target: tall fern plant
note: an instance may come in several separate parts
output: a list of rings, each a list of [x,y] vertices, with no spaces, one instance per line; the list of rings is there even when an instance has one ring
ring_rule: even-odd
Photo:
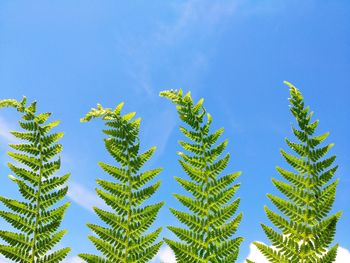
[[[328,132],[321,135],[314,135],[319,121],[312,121],[312,112],[305,106],[303,97],[299,90],[290,83],[286,82],[290,89],[290,109],[298,125],[293,131],[297,141],[293,142],[286,138],[287,144],[294,154],[281,150],[282,155],[286,161],[293,169],[293,172],[277,166],[277,171],[286,181],[272,179],[273,184],[286,198],[282,198],[271,194],[267,195],[270,200],[283,215],[274,212],[265,206],[265,211],[269,219],[280,231],[278,232],[262,223],[262,227],[266,235],[271,242],[273,248],[258,242],[254,242],[257,247],[269,261],[278,263],[289,262],[303,263],[310,262],[334,262],[338,245],[335,245],[329,249],[335,234],[337,222],[342,212],[328,215],[334,202],[338,180],[332,180],[338,167],[332,165],[337,156],[325,157],[334,144],[325,145],[324,142],[328,136]]]
[[[0,196],[0,200],[10,211],[0,211],[0,216],[19,231],[15,232],[0,229],[0,237],[7,245],[0,245],[0,253],[14,262],[29,263],[41,263],[60,262],[66,257],[70,250],[68,247],[53,251],[52,250],[65,234],[67,230],[58,230],[69,203],[57,206],[57,202],[64,198],[69,188],[65,185],[70,175],[58,176],[54,174],[60,169],[60,158],[55,157],[62,151],[62,145],[56,142],[63,136],[63,132],[49,133],[52,129],[58,125],[60,121],[47,122],[50,113],[36,114],[36,102],[31,103],[27,108],[25,96],[21,102],[10,99],[0,101],[0,107],[15,107],[22,115],[22,119],[19,123],[23,130],[12,133],[16,138],[25,142],[9,145],[16,151],[7,153],[18,163],[7,163],[14,174],[8,177],[17,184],[24,201],[9,198]]]
[[[134,119],[135,111],[121,116],[121,110],[124,103],[121,103],[113,110],[98,105],[97,109],[93,109],[80,121],[84,122],[89,121],[93,118],[100,118],[104,121],[107,128],[102,131],[109,137],[104,140],[106,149],[109,153],[120,166],[114,166],[99,161],[100,167],[106,172],[113,177],[113,181],[109,181],[98,179],[97,183],[102,188],[96,189],[98,196],[104,200],[111,210],[107,211],[94,206],[94,210],[99,217],[108,227],[92,224],[87,225],[96,235],[89,236],[89,238],[102,255],[84,254],[78,255],[87,262],[95,263],[102,262],[107,263],[111,262],[138,263],[147,262],[155,256],[163,242],[155,242],[162,228],[159,228],[152,232],[145,234],[156,218],[159,211],[164,202],[142,206],[142,203],[148,199],[156,192],[160,185],[160,181],[145,187],[145,184],[154,178],[161,172],[161,168],[144,171],[141,171],[142,166],[152,157],[156,147],[153,147],[143,153],[140,153],[140,142],[139,138],[140,118]]]
[[[241,173],[237,172],[219,177],[220,173],[224,170],[229,161],[229,154],[222,156],[228,142],[227,140],[217,143],[224,130],[221,128],[211,133],[210,128],[212,118],[203,106],[203,99],[194,104],[189,92],[184,96],[182,91],[175,91],[171,90],[162,92],[159,94],[175,103],[179,117],[188,127],[179,127],[186,139],[179,142],[182,147],[186,152],[179,152],[181,166],[191,180],[175,177],[176,181],[192,196],[174,194],[175,198],[191,212],[187,213],[171,208],[171,212],[188,228],[183,228],[171,226],[167,227],[182,241],[180,242],[168,239],[164,239],[174,252],[178,263],[189,262],[207,263],[212,262],[231,263],[236,261],[239,251],[239,247],[243,239],[242,237],[232,237],[236,231],[242,217],[242,213],[234,216],[239,205],[240,199],[231,200],[239,187],[239,184],[231,185]]]

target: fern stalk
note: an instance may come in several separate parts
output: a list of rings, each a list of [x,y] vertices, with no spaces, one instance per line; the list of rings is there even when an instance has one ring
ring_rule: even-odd
[[[290,88],[290,109],[299,127],[292,129],[298,142],[293,142],[286,138],[287,145],[295,154],[281,150],[281,154],[286,161],[295,171],[290,171],[277,166],[277,171],[286,181],[272,179],[273,184],[287,199],[268,194],[270,200],[284,216],[279,215],[265,206],[265,212],[270,220],[281,232],[277,232],[272,228],[262,224],[262,228],[274,247],[270,247],[260,242],[254,242],[257,247],[270,262],[296,262],[300,263],[317,262],[323,263],[335,261],[338,244],[329,248],[333,241],[336,229],[336,224],[341,215],[341,211],[329,216],[335,197],[338,179],[331,181],[338,167],[332,166],[337,156],[325,157],[334,144],[325,145],[324,142],[328,136],[328,132],[318,136],[314,135],[319,120],[311,121],[313,114],[304,104],[304,98],[298,89],[290,83],[285,82]]]
[[[89,121],[93,118],[101,118],[105,123],[108,128],[102,131],[109,137],[104,140],[106,149],[114,159],[120,166],[119,167],[100,162],[99,164],[103,170],[112,176],[116,180],[112,182],[98,179],[97,182],[103,189],[95,189],[97,193],[113,211],[106,211],[94,206],[95,212],[108,227],[104,227],[88,223],[88,227],[98,236],[89,236],[89,238],[102,254],[102,256],[90,254],[80,254],[79,256],[87,262],[96,263],[96,262],[113,263],[111,262],[138,263],[147,262],[155,256],[163,242],[154,243],[162,229],[160,228],[148,234],[144,234],[152,224],[156,218],[158,213],[164,202],[157,203],[152,205],[140,206],[144,201],[148,199],[156,192],[160,185],[159,181],[147,187],[142,187],[160,173],[162,169],[154,169],[143,172],[140,171],[145,162],[151,158],[155,150],[155,146],[140,155],[139,151],[140,143],[139,138],[140,118],[133,119],[135,113],[133,112],[123,115],[120,113],[124,103],[121,103],[113,110],[109,108],[103,108],[99,103],[97,109],[93,109],[80,121],[84,122]]]
[[[19,231],[19,233],[1,230],[0,237],[9,245],[0,245],[0,253],[7,258],[16,262],[29,263],[54,262],[60,262],[66,257],[71,248],[65,248],[52,252],[51,249],[59,242],[66,232],[66,230],[57,231],[59,227],[69,203],[66,203],[60,206],[53,206],[58,202],[65,197],[69,187],[65,186],[70,174],[66,174],[62,176],[54,176],[54,173],[60,169],[60,159],[52,160],[55,156],[61,152],[62,146],[56,142],[63,136],[63,133],[53,133],[49,134],[50,130],[59,124],[59,120],[49,123],[45,123],[52,113],[36,114],[36,101],[26,107],[26,97],[20,102],[10,99],[0,101],[0,108],[5,107],[12,107],[16,108],[18,112],[22,113],[22,121],[18,122],[25,131],[11,133],[16,137],[29,143],[11,144],[9,146],[18,152],[9,152],[8,155],[25,167],[21,167],[9,162],[8,166],[17,177],[10,175],[10,179],[18,185],[20,193],[26,201],[24,202],[2,197],[0,197],[0,201],[13,212],[0,211],[0,216],[3,218]]]
[[[191,213],[183,212],[171,208],[171,211],[181,223],[186,225],[188,229],[171,226],[167,227],[183,242],[174,241],[164,238],[165,242],[172,248],[179,263],[184,262],[212,263],[235,262],[238,256],[239,248],[243,238],[239,237],[231,238],[237,229],[242,217],[242,212],[233,218],[240,203],[240,198],[230,202],[239,187],[238,184],[230,186],[240,174],[240,171],[217,178],[219,174],[225,169],[229,161],[229,153],[219,159],[225,149],[228,142],[227,140],[216,144],[223,132],[222,128],[210,134],[210,128],[212,117],[204,108],[202,98],[198,103],[194,104],[190,94],[183,95],[182,90],[178,91],[171,90],[161,92],[160,95],[167,98],[175,104],[180,118],[188,127],[180,127],[180,131],[185,135],[187,141],[178,141],[187,153],[179,152],[181,166],[191,180],[175,177],[176,181],[186,190],[191,193],[192,197],[174,194],[175,198],[189,209]]]

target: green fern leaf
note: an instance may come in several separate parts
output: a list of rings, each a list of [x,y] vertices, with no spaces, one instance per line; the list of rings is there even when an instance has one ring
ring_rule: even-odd
[[[329,183],[338,167],[331,167],[335,160],[336,156],[325,157],[334,144],[322,145],[330,134],[327,132],[319,136],[314,135],[318,125],[318,120],[311,122],[313,114],[308,107],[304,107],[304,99],[299,90],[290,83],[286,82],[290,89],[290,110],[296,120],[298,127],[292,129],[298,143],[286,139],[287,146],[297,155],[281,150],[281,154],[294,171],[290,171],[277,166],[277,171],[287,181],[272,179],[273,184],[286,197],[283,198],[269,194],[267,196],[283,216],[276,213],[265,207],[265,211],[269,219],[279,231],[278,232],[262,223],[262,227],[267,237],[272,242],[272,247],[255,242],[256,246],[270,262],[295,262],[299,263],[314,262],[334,262],[336,254],[337,244],[330,249],[335,234],[336,224],[342,212],[329,216],[335,197],[338,180]]]
[[[173,215],[188,228],[182,228],[170,226],[168,227],[182,242],[178,242],[168,239],[164,239],[174,252],[178,262],[235,262],[238,256],[240,245],[243,239],[232,237],[236,231],[241,220],[242,213],[234,217],[239,204],[239,199],[231,201],[240,185],[231,185],[241,173],[236,173],[220,176],[226,167],[230,158],[229,153],[221,157],[227,145],[228,141],[217,142],[224,131],[223,127],[211,133],[210,128],[212,117],[204,108],[202,99],[194,103],[189,92],[184,96],[181,90],[177,91],[172,90],[160,92],[160,96],[167,98],[175,104],[179,117],[187,126],[179,128],[186,140],[180,140],[179,143],[185,152],[177,152],[180,157],[179,162],[185,173],[189,176],[190,180],[178,177],[174,179],[193,196],[186,196],[177,194],[173,195],[182,205],[189,209],[189,213],[171,209]]]
[[[161,228],[149,233],[145,234],[155,220],[160,209],[163,205],[163,202],[151,205],[142,206],[142,204],[152,196],[158,189],[160,185],[159,181],[148,186],[144,185],[160,173],[162,169],[154,169],[146,171],[141,171],[141,169],[147,161],[151,158],[155,151],[155,147],[153,147],[143,153],[140,153],[139,131],[140,125],[140,119],[134,119],[135,111],[121,116],[121,110],[124,103],[120,103],[114,110],[107,108],[103,108],[99,103],[96,109],[92,109],[81,121],[84,122],[89,121],[94,118],[101,118],[105,123],[108,128],[102,131],[108,136],[104,141],[106,149],[117,163],[119,163],[119,167],[101,162],[99,162],[99,166],[107,173],[113,177],[116,181],[109,181],[98,179],[97,183],[101,188],[96,189],[97,195],[112,209],[108,212],[94,206],[94,210],[98,217],[104,222],[106,226],[102,226],[91,224],[87,225],[97,236],[89,236],[90,240],[101,253],[101,255],[84,254],[79,254],[80,258],[87,262],[101,262],[105,263],[120,262],[130,263],[149,262],[157,253],[163,242],[154,243],[161,232]]]
[[[0,245],[0,253],[7,258],[16,262],[34,263],[45,262],[60,262],[66,257],[71,248],[65,248],[52,252],[53,247],[58,244],[65,234],[67,230],[58,230],[69,203],[59,206],[55,205],[66,196],[68,188],[63,186],[67,183],[70,175],[56,176],[53,175],[60,167],[59,159],[49,162],[61,152],[62,146],[56,142],[63,136],[63,133],[57,133],[49,134],[52,128],[56,127],[60,121],[46,123],[51,113],[36,114],[36,102],[26,106],[26,97],[20,102],[13,100],[4,100],[0,101],[0,108],[9,106],[14,107],[23,114],[22,119],[19,123],[21,127],[24,131],[12,132],[15,137],[28,143],[10,144],[10,147],[16,151],[7,154],[22,166],[10,163],[8,165],[14,175],[8,177],[19,186],[19,191],[24,199],[24,201],[16,200],[0,196],[0,202],[10,211],[0,211],[0,216],[13,226],[19,232],[0,231],[0,237],[7,245]]]

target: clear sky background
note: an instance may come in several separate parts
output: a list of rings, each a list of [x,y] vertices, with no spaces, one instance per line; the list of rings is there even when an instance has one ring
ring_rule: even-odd
[[[29,100],[38,100],[38,110],[53,112],[52,119],[61,119],[59,130],[64,131],[61,174],[67,171],[72,173],[68,200],[72,203],[61,226],[70,230],[60,245],[74,248],[66,262],[81,262],[75,256],[81,252],[95,251],[88,239],[89,229],[84,225],[88,222],[100,222],[90,208],[94,205],[102,206],[94,192],[96,178],[108,178],[97,165],[98,160],[111,161],[103,146],[102,121],[80,124],[79,119],[98,102],[107,107],[115,107],[120,101],[125,101],[125,112],[134,111],[142,118],[141,135],[143,150],[155,145],[158,150],[146,168],[164,167],[164,171],[158,176],[162,184],[152,201],[166,200],[153,229],[160,225],[164,227],[161,236],[173,237],[166,225],[179,225],[169,211],[169,207],[182,208],[170,194],[183,192],[173,179],[174,175],[185,176],[178,165],[176,151],[180,149],[177,141],[183,137],[178,130],[179,123],[174,105],[157,95],[161,90],[175,88],[191,91],[194,99],[205,98],[205,106],[213,117],[213,128],[225,127],[224,137],[229,139],[227,150],[231,155],[231,160],[225,172],[240,171],[244,172],[238,181],[242,184],[237,194],[242,200],[239,209],[245,215],[237,233],[245,237],[238,263],[243,261],[250,252],[250,243],[257,240],[268,242],[260,226],[261,221],[270,225],[262,208],[266,203],[272,208],[266,197],[267,192],[277,193],[271,182],[272,177],[279,177],[275,169],[276,164],[287,167],[279,152],[280,147],[286,149],[284,137],[292,138],[291,127],[294,122],[288,107],[288,88],[281,83],[287,79],[299,88],[320,122],[318,132],[331,131],[328,141],[336,144],[330,152],[337,155],[339,185],[333,211],[343,210],[344,214],[338,224],[335,240],[341,245],[345,261],[346,255],[350,257],[350,189],[350,107],[349,75],[350,71],[350,4],[349,0],[259,1],[238,0],[234,1],[197,0],[177,1],[29,1],[1,0],[0,8],[0,98],[20,98],[25,94]],[[17,120],[19,116],[15,111],[3,109],[0,113],[0,195],[16,197],[17,188],[7,177],[9,170],[5,164],[10,160],[6,155],[7,144],[14,140],[7,131],[18,130]],[[154,262],[168,257],[167,263],[173,262],[168,249],[164,246]],[[1,220],[0,228],[8,228],[8,224]]]

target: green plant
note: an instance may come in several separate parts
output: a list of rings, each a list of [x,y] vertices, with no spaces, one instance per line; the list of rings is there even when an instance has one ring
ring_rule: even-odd
[[[190,210],[190,214],[173,209],[170,210],[178,219],[182,223],[186,225],[188,229],[171,226],[167,227],[183,242],[164,239],[174,252],[178,262],[221,262],[235,262],[239,252],[239,247],[243,239],[242,237],[232,238],[242,218],[242,212],[232,219],[239,205],[240,199],[229,202],[239,188],[238,184],[230,186],[241,173],[237,172],[217,178],[227,165],[230,157],[227,153],[223,158],[218,159],[226,148],[227,140],[220,143],[216,143],[224,131],[223,127],[210,134],[212,118],[203,106],[203,98],[195,105],[189,93],[183,96],[182,91],[171,91],[162,91],[160,95],[167,98],[176,104],[177,111],[181,120],[188,125],[188,128],[180,127],[180,131],[185,135],[188,141],[179,141],[180,145],[189,153],[179,152],[181,166],[191,180],[175,177],[176,181],[186,190],[191,193],[193,197],[174,194],[174,197]]]
[[[286,82],[290,89],[290,109],[298,124],[298,128],[292,128],[297,141],[296,143],[286,139],[287,146],[296,153],[294,155],[281,150],[282,155],[286,161],[295,171],[290,171],[277,166],[277,171],[287,182],[272,179],[273,183],[279,191],[285,195],[286,199],[269,194],[267,195],[270,200],[285,217],[274,212],[265,206],[265,211],[270,221],[282,232],[280,233],[262,223],[262,227],[273,247],[267,246],[258,242],[254,242],[258,249],[272,262],[294,262],[298,263],[315,262],[331,262],[335,260],[338,244],[327,250],[332,243],[335,233],[337,220],[341,217],[341,212],[328,216],[335,198],[338,179],[330,183],[338,167],[331,167],[336,157],[332,156],[325,159],[326,154],[332,148],[333,144],[324,145],[322,144],[328,136],[328,132],[318,136],[314,135],[319,120],[311,121],[313,113],[305,106],[303,97],[299,90],[290,83]]]
[[[11,132],[16,138],[27,142],[28,143],[9,144],[17,152],[10,152],[7,154],[22,165],[20,166],[8,162],[9,167],[16,176],[9,175],[9,178],[17,184],[20,192],[25,201],[20,201],[1,196],[0,201],[12,212],[4,211],[0,211],[0,216],[10,223],[19,233],[2,230],[0,232],[0,236],[8,245],[0,245],[0,253],[7,258],[16,262],[29,263],[39,263],[58,262],[64,259],[70,251],[70,248],[65,248],[52,252],[51,249],[59,242],[66,232],[66,230],[58,230],[69,203],[53,207],[57,202],[65,197],[68,187],[64,186],[69,178],[70,174],[66,174],[62,176],[53,176],[60,168],[60,158],[51,160],[62,151],[62,146],[56,142],[63,136],[63,132],[53,133],[49,133],[52,129],[58,125],[60,121],[55,121],[47,124],[46,122],[52,113],[46,113],[36,114],[36,102],[31,103],[27,108],[25,96],[21,102],[10,99],[0,101],[0,108],[5,107],[14,107],[19,112],[23,113],[22,120],[18,122],[24,130],[19,132]]]
[[[88,223],[88,227],[98,236],[89,236],[89,238],[99,251],[101,251],[104,257],[90,254],[80,254],[79,256],[86,261],[94,263],[101,262],[111,262],[140,263],[149,261],[154,257],[162,244],[162,242],[154,243],[162,229],[160,228],[148,234],[143,234],[152,224],[156,218],[158,213],[164,202],[140,207],[143,202],[151,197],[161,185],[159,181],[147,187],[141,188],[143,186],[161,172],[162,169],[155,169],[142,172],[140,170],[145,163],[151,158],[155,150],[155,146],[141,154],[139,153],[140,143],[138,135],[140,126],[140,118],[134,119],[135,111],[124,115],[119,114],[124,103],[121,103],[113,110],[98,105],[97,109],[93,109],[81,120],[82,122],[89,121],[93,118],[102,118],[108,128],[102,131],[109,137],[104,140],[106,149],[109,153],[120,165],[119,167],[100,162],[99,164],[101,168],[117,180],[112,182],[98,179],[97,182],[103,189],[95,189],[97,193],[113,211],[106,211],[94,206],[94,210],[101,220],[111,227],[105,227]]]

